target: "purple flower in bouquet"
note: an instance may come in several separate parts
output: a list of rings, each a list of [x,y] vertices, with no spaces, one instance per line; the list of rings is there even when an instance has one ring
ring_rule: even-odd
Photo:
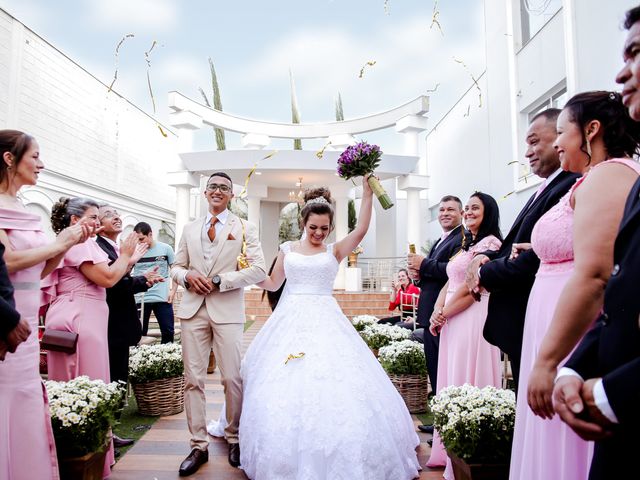
[[[348,146],[342,153],[338,159],[337,174],[342,178],[347,180],[356,177],[365,176],[373,173],[380,164],[382,153],[379,146],[368,144],[365,140],[356,144]],[[378,179],[372,175],[367,179],[370,185],[384,209],[388,209],[392,207],[393,203],[388,195],[381,186]]]

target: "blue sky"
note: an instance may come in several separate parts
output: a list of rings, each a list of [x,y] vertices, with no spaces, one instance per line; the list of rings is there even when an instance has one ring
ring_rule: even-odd
[[[166,92],[175,90],[200,101],[199,86],[209,91],[208,56],[214,60],[221,89],[224,110],[235,115],[280,122],[290,121],[289,67],[293,73],[303,123],[334,120],[334,97],[341,92],[346,119],[390,109],[414,98],[439,84],[437,91],[431,94],[430,125],[434,124],[472,83],[469,75],[452,57],[462,59],[477,77],[484,69],[483,1],[477,0],[443,0],[438,3],[439,19],[444,35],[435,27],[430,29],[434,0],[387,0],[388,12],[384,0],[276,0],[272,1],[134,0],[56,0],[0,0],[0,6],[106,83],[110,83],[114,73],[114,50],[123,35],[132,33],[136,36],[125,41],[120,50],[118,79],[113,88],[147,112],[152,113],[151,101],[147,89],[144,53],[156,39],[160,45],[151,54],[151,76],[160,122],[167,119]],[[399,150],[401,142],[397,135],[379,134],[380,141],[390,141],[389,150]],[[199,134],[198,147],[213,148],[213,138],[210,131]],[[360,68],[368,61],[376,61],[376,65],[367,68],[363,78],[358,78]],[[229,140],[231,146],[240,142],[232,135]],[[309,141],[306,146],[313,149],[317,144]]]

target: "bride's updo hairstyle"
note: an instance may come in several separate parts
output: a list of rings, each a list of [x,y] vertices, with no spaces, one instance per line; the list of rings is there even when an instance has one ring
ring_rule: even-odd
[[[304,199],[305,202],[300,213],[302,227],[306,226],[310,214],[316,214],[321,215],[325,214],[329,215],[330,224],[330,228],[333,229],[334,223],[334,210],[332,204],[332,200],[330,190],[324,187],[305,190]]]
[[[93,207],[99,208],[98,203],[93,200],[87,198],[77,197],[72,198],[66,197],[61,197],[59,201],[54,204],[52,208],[51,221],[53,231],[57,234],[69,226],[73,215],[81,218],[88,208]]]

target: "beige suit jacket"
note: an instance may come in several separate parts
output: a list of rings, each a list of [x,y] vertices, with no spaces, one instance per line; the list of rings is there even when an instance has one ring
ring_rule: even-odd
[[[251,267],[238,271],[237,256],[241,253],[242,235],[242,227],[241,220],[230,212],[223,228],[217,235],[218,240],[209,263],[205,262],[201,238],[206,218],[197,219],[185,225],[171,270],[171,277],[184,287],[183,279],[187,270],[194,270],[210,278],[216,275],[221,277],[220,288],[206,295],[201,295],[185,289],[177,314],[180,319],[187,319],[193,317],[204,301],[210,317],[214,323],[245,323],[244,287],[260,282],[266,278],[264,258],[256,228],[253,224],[242,220],[245,226],[247,247],[247,255],[251,260]]]

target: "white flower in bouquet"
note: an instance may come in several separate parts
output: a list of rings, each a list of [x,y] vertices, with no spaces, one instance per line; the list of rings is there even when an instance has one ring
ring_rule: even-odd
[[[386,346],[380,347],[378,358],[383,367],[388,374],[401,375],[419,375],[424,376],[427,374],[425,357],[423,345],[419,343],[408,339],[407,340],[395,341]]]
[[[92,380],[85,376],[80,376],[68,382],[47,381],[45,384],[49,401],[50,414],[58,451],[70,456],[79,456],[98,450],[105,445],[108,431],[115,423],[115,414],[122,406],[125,390],[124,385],[117,382],[106,384],[101,380]]]
[[[509,454],[515,419],[515,395],[513,391],[500,389],[490,386],[481,388],[466,384],[462,386],[451,386],[442,389],[431,402],[431,408],[434,415],[434,424],[440,435],[446,449],[466,461],[491,462],[505,461]]]
[[[378,318],[374,316],[370,315],[357,315],[352,318],[351,322],[352,324],[358,332],[362,331],[367,325],[377,324]]]
[[[411,334],[410,330],[400,327],[384,324],[373,324],[365,327],[360,333],[361,336],[371,349],[378,349],[391,343],[392,342],[408,339]]]
[[[129,368],[130,379],[132,383],[143,383],[160,379],[175,377],[183,374],[184,370],[182,358],[182,350],[180,344],[170,343],[165,344],[145,345],[137,347],[131,349]]]

